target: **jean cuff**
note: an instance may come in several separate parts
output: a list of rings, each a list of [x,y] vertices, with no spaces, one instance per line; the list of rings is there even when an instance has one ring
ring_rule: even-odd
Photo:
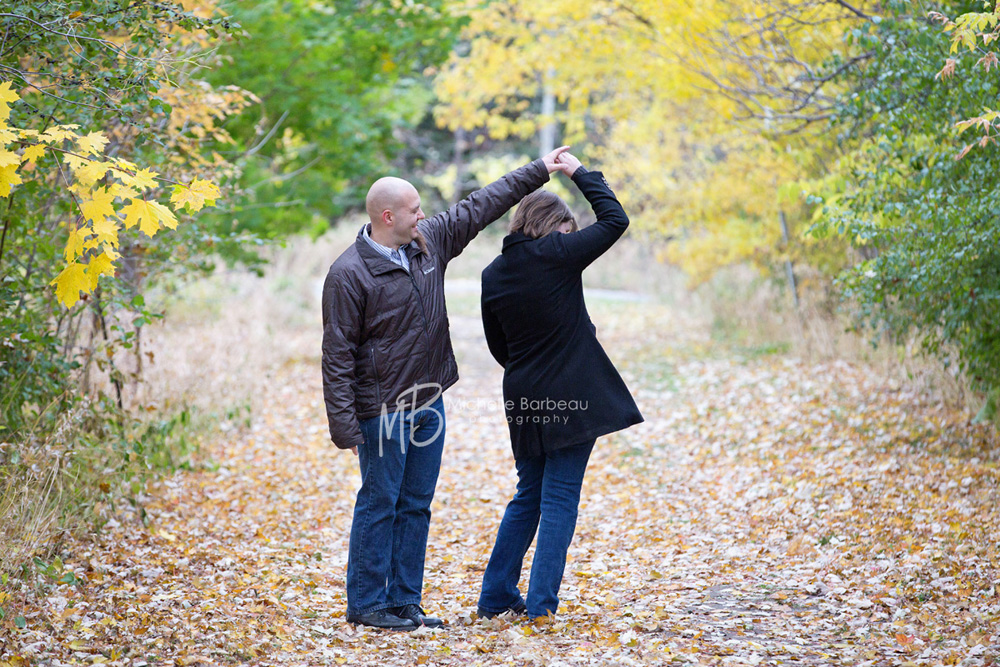
[[[397,608],[402,607],[409,604],[415,604],[421,607],[421,597],[414,597],[412,598],[405,598],[401,601],[392,603],[389,604],[387,608]]]

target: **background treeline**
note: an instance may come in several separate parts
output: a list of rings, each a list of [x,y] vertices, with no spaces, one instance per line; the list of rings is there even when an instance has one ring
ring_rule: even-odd
[[[11,527],[0,548],[0,571],[14,574],[57,532],[101,516],[98,508],[127,499],[138,502],[149,475],[186,464],[197,439],[189,406],[140,392],[144,369],[155,361],[143,345],[145,328],[163,317],[178,285],[226,265],[260,270],[268,245],[297,234],[317,235],[358,209],[372,179],[393,172],[415,181],[431,209],[442,206],[557,143],[572,143],[580,155],[604,168],[635,222],[634,233],[687,273],[694,288],[737,266],[781,286],[802,331],[817,317],[839,322],[842,311],[875,342],[900,346],[916,340],[943,365],[958,366],[985,419],[993,416],[1000,380],[996,195],[1000,171],[996,135],[996,13],[981,3],[847,2],[836,0],[751,0],[666,3],[652,0],[366,1],[159,2],[11,0],[0,11],[0,76],[21,99],[11,105],[9,125],[39,132],[72,124],[107,136],[104,154],[151,169],[173,183],[205,178],[223,188],[216,207],[185,215],[170,233],[122,236],[115,270],[68,310],[49,284],[67,264],[67,233],[82,213],[56,152],[28,161],[29,142],[0,135],[4,150],[25,162],[7,182],[11,192],[0,201],[0,523]]]

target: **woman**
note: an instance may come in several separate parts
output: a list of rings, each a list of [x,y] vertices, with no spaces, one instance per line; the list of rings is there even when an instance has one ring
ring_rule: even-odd
[[[503,392],[518,480],[516,492],[506,509],[484,577],[478,605],[478,616],[490,618],[510,610],[534,618],[555,614],[568,548],[574,533],[583,475],[596,438],[643,421],[630,393],[598,341],[584,302],[581,272],[615,243],[628,227],[628,218],[600,172],[587,171],[570,153],[563,153],[558,160],[594,208],[598,221],[580,232],[570,208],[556,195],[540,190],[525,197],[515,212],[501,254],[483,272],[482,313],[488,348],[504,369]],[[523,558],[538,530],[538,539],[525,600],[518,588]]]

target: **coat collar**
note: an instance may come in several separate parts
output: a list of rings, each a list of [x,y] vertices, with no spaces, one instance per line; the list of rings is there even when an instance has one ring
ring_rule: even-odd
[[[506,236],[503,240],[502,251],[505,251],[509,248],[515,245],[535,240],[519,232],[515,232]]]
[[[355,243],[356,248],[360,256],[367,266],[372,275],[379,275],[396,270],[405,271],[402,267],[394,263],[375,250],[364,238],[364,233],[366,229],[370,230],[370,223],[366,223],[359,231]],[[403,251],[407,253],[407,257],[412,261],[416,254],[420,253],[420,248],[414,241],[404,246]]]

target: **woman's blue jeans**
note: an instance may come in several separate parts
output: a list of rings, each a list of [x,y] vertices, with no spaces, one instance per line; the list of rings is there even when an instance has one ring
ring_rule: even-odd
[[[537,541],[525,603],[529,617],[545,616],[557,612],[559,591],[564,571],[568,549],[575,531],[581,487],[594,441],[560,449],[537,457],[528,457],[515,461],[518,477],[516,493],[506,508],[484,576],[478,605],[484,612],[503,613],[522,599],[518,586],[524,557],[537,532]]]
[[[421,603],[425,553],[431,513],[430,507],[439,473],[445,434],[444,400],[439,397],[432,405],[418,410],[399,411],[359,422],[365,441],[358,448],[362,484],[357,496],[351,529],[347,573],[348,618],[383,609]]]

